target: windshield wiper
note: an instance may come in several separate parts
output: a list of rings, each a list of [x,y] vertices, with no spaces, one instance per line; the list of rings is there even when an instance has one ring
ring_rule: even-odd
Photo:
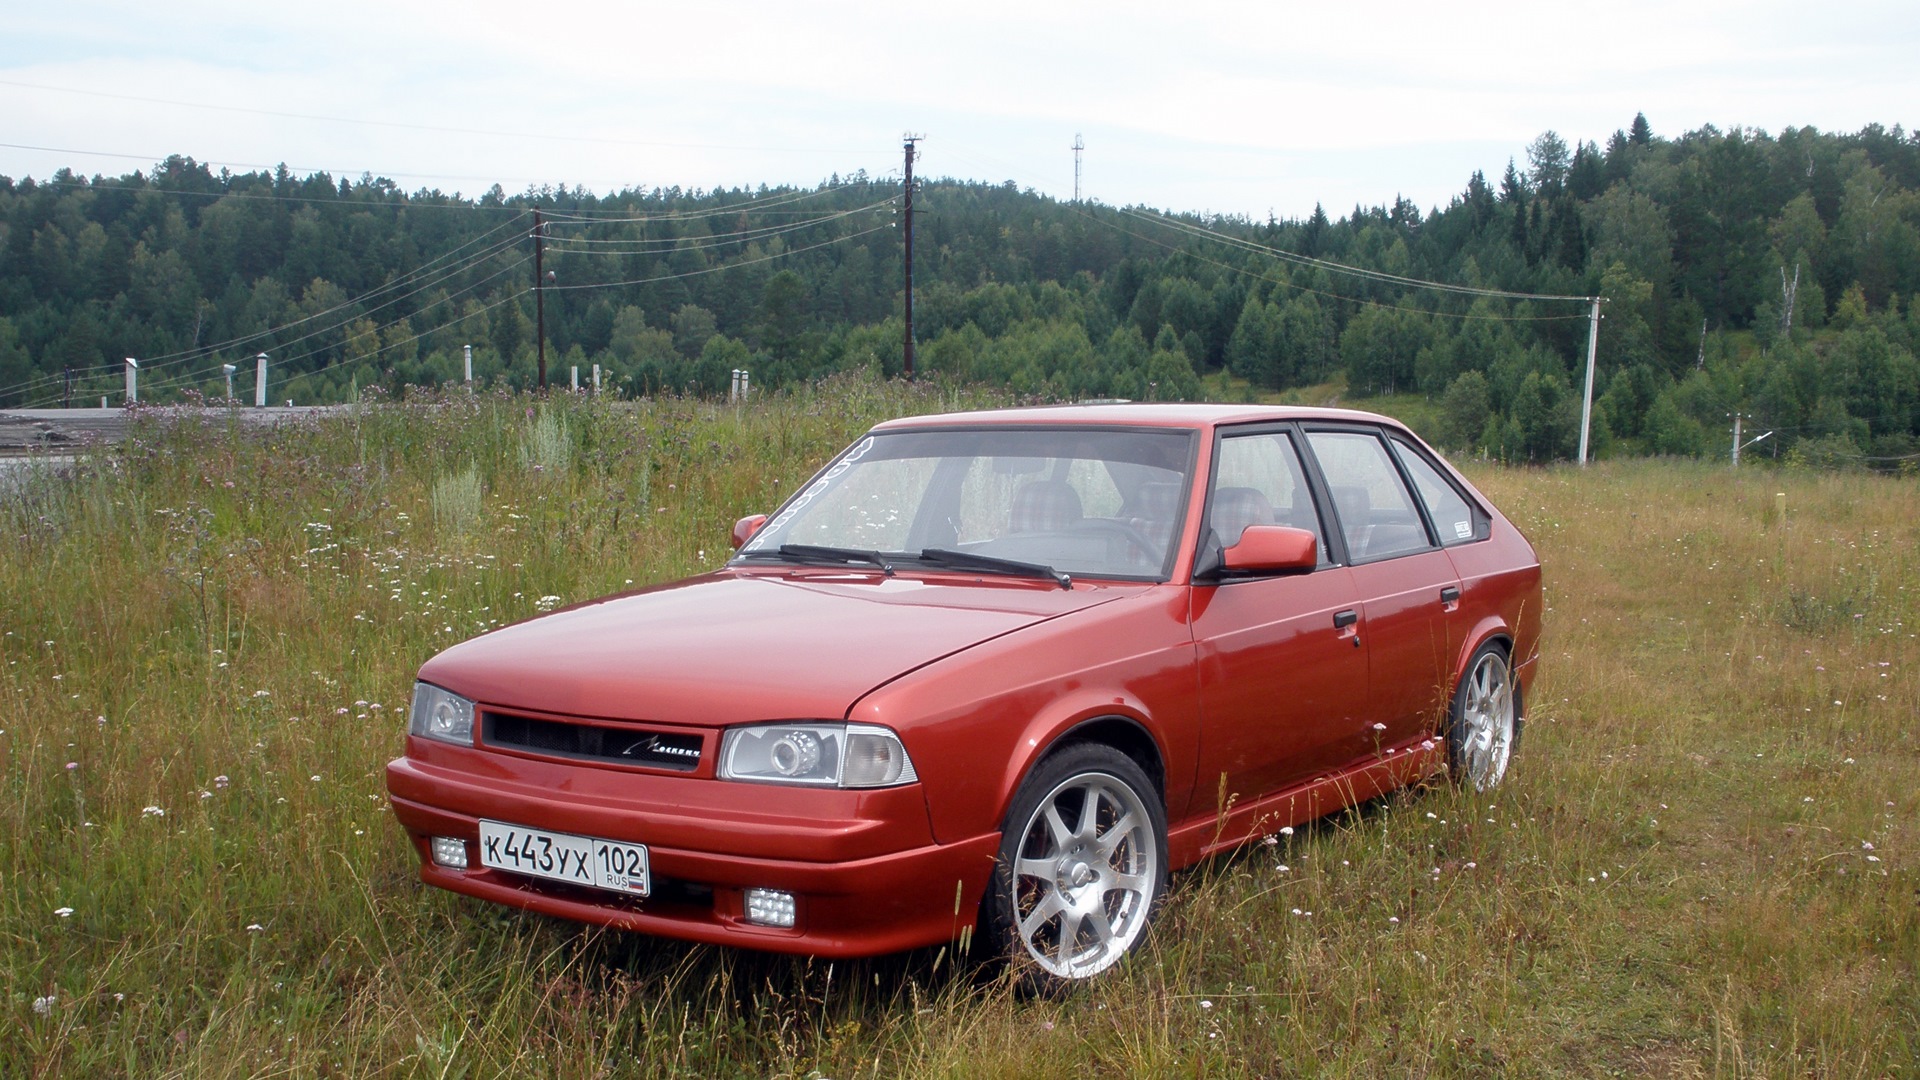
[[[780,558],[810,562],[863,563],[878,567],[887,576],[894,575],[894,568],[890,560],[881,552],[874,550],[803,544],[782,544],[776,551],[757,551],[745,553],[740,557],[755,559]]]
[[[1047,565],[942,548],[925,548],[916,557],[924,562],[945,566],[1024,576],[1046,578],[1054,581],[1063,589],[1072,589],[1071,576]]]

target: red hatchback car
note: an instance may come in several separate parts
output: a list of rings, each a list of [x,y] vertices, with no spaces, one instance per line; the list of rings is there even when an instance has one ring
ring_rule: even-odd
[[[1420,440],[1389,418],[1344,410],[1199,405],[1093,405],[916,417],[881,424],[837,457],[774,514],[735,525],[736,557],[715,573],[567,608],[486,634],[432,657],[419,671],[405,752],[386,772],[393,807],[420,855],[424,881],[475,897],[586,922],[699,941],[835,957],[881,954],[974,934],[1043,982],[1079,979],[1107,969],[1138,942],[1172,869],[1441,771],[1482,789],[1501,781],[1522,722],[1522,694],[1536,663],[1542,594],[1537,556],[1512,524]]]

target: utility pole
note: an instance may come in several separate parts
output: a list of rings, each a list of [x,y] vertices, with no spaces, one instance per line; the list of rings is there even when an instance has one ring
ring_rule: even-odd
[[[1598,328],[1601,317],[1600,308],[1603,298],[1594,296],[1591,300],[1589,343],[1584,385],[1578,460],[1580,466],[1585,466],[1588,462],[1589,436],[1596,361]]]
[[[1740,452],[1742,445],[1742,423],[1743,417],[1741,413],[1735,412],[1733,416],[1732,457],[1731,455],[1732,467],[1737,468],[1739,464]]]
[[[1082,154],[1084,147],[1082,134],[1076,133],[1075,140],[1072,146],[1074,153],[1074,189],[1073,199],[1076,204],[1081,200]]]
[[[74,370],[70,365],[63,367],[64,390],[62,408],[71,408],[71,401],[74,379]]]
[[[536,207],[533,211],[533,228],[536,307],[536,329],[538,364],[538,388],[544,392],[547,386],[544,350],[544,275],[542,270],[543,232],[540,210]]]
[[[903,136],[904,165],[904,193],[902,214],[904,221],[904,308],[905,322],[903,348],[904,374],[911,381],[915,376],[914,290],[913,285],[913,195],[914,191],[913,166],[916,155],[916,142],[925,137],[908,133]]]
[[[136,358],[126,356],[125,361],[126,403],[129,407],[138,403],[137,388],[137,380],[138,362]]]

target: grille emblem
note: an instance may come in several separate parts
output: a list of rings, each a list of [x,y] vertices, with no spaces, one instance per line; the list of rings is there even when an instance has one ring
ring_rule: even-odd
[[[638,752],[649,753],[697,760],[700,755],[699,749],[668,745],[661,742],[658,736],[651,736],[632,744],[620,752],[621,756],[632,757]]]

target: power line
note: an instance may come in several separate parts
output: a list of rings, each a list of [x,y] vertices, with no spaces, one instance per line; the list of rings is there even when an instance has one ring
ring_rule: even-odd
[[[409,197],[400,192],[400,200],[356,201],[353,196],[324,198],[237,190],[203,191],[165,187],[152,180],[145,184],[121,184],[102,179],[88,180],[83,178],[67,181],[49,179],[37,180],[27,179],[36,187],[75,190],[105,190],[174,197],[228,200],[287,202],[360,209],[423,210],[432,209],[524,214],[524,209],[511,206],[489,206],[467,201],[439,203]],[[238,174],[232,178],[238,180],[265,175],[254,172]],[[216,183],[230,183],[214,177]],[[366,190],[363,185],[355,191]]]
[[[1224,234],[1158,213],[1151,214],[1131,208],[1122,208],[1119,212],[1197,236],[1223,243],[1290,263],[1380,282],[1457,294],[1521,300],[1591,302],[1592,297],[1518,292],[1431,281],[1346,265],[1278,249],[1249,240]]]
[[[664,254],[681,250],[696,250],[752,241],[787,234],[874,210],[894,201],[890,199],[865,206],[796,222],[725,233],[652,239],[638,238],[604,238],[572,237],[556,241],[551,251],[582,255],[639,255]],[[616,250],[584,250],[574,244],[594,248],[620,248]]]
[[[98,151],[0,142],[0,147],[33,151],[151,162],[163,165],[172,155]],[[382,178],[390,179],[395,177],[430,180],[465,180],[477,183],[497,183],[503,178],[493,177],[438,174],[399,173],[381,173]],[[284,163],[239,162],[206,159],[194,161],[197,164],[263,171],[279,169]],[[310,179],[315,174],[349,177],[349,172],[309,166],[286,166],[290,172],[306,173]],[[516,182],[535,183],[539,181],[526,178],[505,178]]]
[[[147,104],[157,104],[213,111],[404,130],[575,143],[662,148],[747,151],[789,153],[862,153],[859,148],[757,146],[625,139],[612,137],[563,135],[544,132],[524,132],[376,120],[282,111],[130,95],[1,79],[0,85]]]
[[[1452,312],[1420,308],[1406,308],[1366,298],[1349,296],[1303,285],[1288,279],[1282,279],[1209,257],[1179,246],[1132,231],[1089,212],[1076,209],[1078,213],[1132,238],[1179,253],[1196,260],[1237,274],[1336,301],[1386,310],[1407,310],[1438,317],[1472,321],[1524,322],[1585,320],[1589,317],[1585,314],[1538,316],[1502,315],[1466,312]]]
[[[214,355],[219,351],[237,346],[252,348],[253,344],[324,317],[358,307],[361,302],[391,287],[391,283],[379,290],[295,321],[234,338],[216,344],[149,359],[147,370],[160,370]],[[472,257],[459,266],[446,269],[418,286],[372,307],[359,309],[356,318],[380,311],[477,266],[520,240],[517,234]],[[410,315],[383,325],[379,329],[385,329],[475,290],[523,265],[528,259],[524,257],[431,303]],[[274,342],[276,349],[284,349],[344,327],[347,323],[343,319],[288,340]],[[75,369],[76,374],[113,370],[120,365],[107,364],[85,369]],[[14,393],[34,388],[31,382],[17,387],[0,388],[0,393]],[[304,354],[283,357],[281,362],[285,363],[315,355],[321,350],[314,350]],[[41,376],[42,383],[62,376]]]
[[[886,229],[889,225],[879,225],[814,244],[753,258],[680,273],[672,273],[612,282],[569,284],[556,284],[548,287],[557,290],[610,288],[652,283],[669,280],[701,276],[791,256],[845,242]]]

